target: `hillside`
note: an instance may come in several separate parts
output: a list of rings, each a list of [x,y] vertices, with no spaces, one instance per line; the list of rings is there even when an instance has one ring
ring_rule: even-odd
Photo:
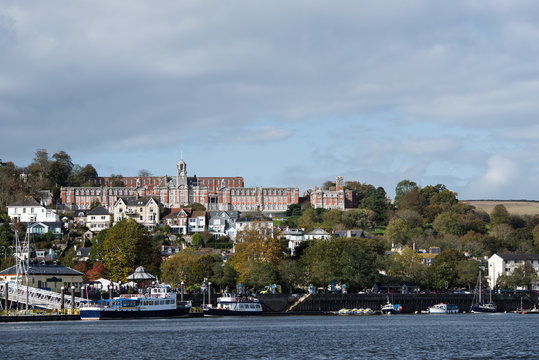
[[[510,200],[462,200],[462,202],[470,204],[474,206],[478,209],[481,209],[485,211],[490,214],[495,205],[499,204],[503,204],[507,209],[510,214],[521,215],[539,215],[539,201],[528,201],[524,200],[520,201]]]

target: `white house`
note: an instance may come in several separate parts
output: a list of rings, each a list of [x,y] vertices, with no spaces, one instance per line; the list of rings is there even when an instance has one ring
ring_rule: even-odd
[[[331,234],[324,230],[319,228],[313,230],[307,234],[305,234],[305,240],[327,240],[331,238]]]
[[[60,218],[54,210],[48,209],[33,198],[29,196],[23,198],[18,200],[11,205],[7,206],[8,214],[12,221],[25,223],[44,222],[59,222]]]
[[[302,242],[305,241],[305,234],[304,229],[289,229],[287,228],[281,232],[280,237],[284,239],[288,240],[288,247],[290,250],[292,255],[294,253],[294,249]]]
[[[95,233],[105,229],[109,229],[111,222],[111,215],[103,206],[99,206],[87,212],[86,217],[86,225],[91,231]]]
[[[488,280],[490,289],[494,289],[496,286],[497,280],[500,275],[511,275],[515,268],[524,265],[527,261],[533,266],[539,278],[539,254],[493,254],[488,260]],[[532,290],[536,290],[539,289],[539,281],[532,285]]]
[[[41,222],[31,223],[28,228],[29,235],[33,235],[40,236],[44,235],[50,231],[55,237],[61,237],[63,232],[62,233],[63,223],[59,221],[57,222]]]
[[[190,233],[199,232],[203,232],[205,228],[206,224],[206,212],[204,211],[194,211],[191,215],[188,220],[188,232]]]

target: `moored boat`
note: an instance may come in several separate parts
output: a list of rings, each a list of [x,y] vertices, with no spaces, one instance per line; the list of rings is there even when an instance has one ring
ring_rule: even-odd
[[[252,296],[241,296],[229,292],[225,292],[218,297],[216,307],[209,306],[204,308],[204,314],[211,316],[242,315],[260,315],[263,311],[262,307],[258,299]]]
[[[474,297],[472,301],[472,305],[470,311],[473,313],[493,313],[497,311],[497,307],[492,301],[492,292],[490,292],[490,302],[483,302],[482,297],[482,276],[481,271],[479,272],[477,290],[474,294]],[[477,299],[476,297],[477,294]]]
[[[389,300],[389,296],[387,299],[387,303],[382,306],[381,311],[382,314],[400,314],[402,310],[402,306],[399,304],[392,304]]]
[[[439,303],[428,308],[428,314],[455,314],[459,312],[459,306],[455,304]]]
[[[89,304],[80,308],[80,314],[81,320],[125,319],[142,318],[157,318],[180,317],[188,317],[190,308],[190,303],[177,304],[176,295],[168,285],[159,284],[146,289],[146,293],[132,294],[127,294],[111,299],[99,300],[97,304]]]

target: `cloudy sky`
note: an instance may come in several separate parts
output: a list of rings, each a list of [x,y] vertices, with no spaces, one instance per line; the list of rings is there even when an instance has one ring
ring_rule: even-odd
[[[100,175],[121,174],[132,177],[144,168],[156,175],[173,174],[182,153],[191,176],[243,176],[247,186],[299,186],[302,191],[338,176],[384,187],[391,196],[398,181],[409,178],[421,185],[444,183],[462,199],[539,199],[539,96],[539,2],[511,0],[459,1],[189,1],[1,1],[0,11],[0,158],[24,167],[30,163],[37,148],[67,152],[78,165],[93,164]]]

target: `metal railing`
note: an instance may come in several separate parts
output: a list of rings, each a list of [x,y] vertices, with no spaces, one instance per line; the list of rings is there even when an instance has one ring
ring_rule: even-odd
[[[47,290],[32,287],[28,287],[28,297],[29,307],[49,309],[62,309],[62,295],[63,294]],[[4,282],[0,284],[0,297],[4,302],[5,298],[5,286],[8,286],[8,301],[26,304],[27,296],[27,287],[24,285],[18,285],[14,282]],[[72,303],[72,298],[70,294],[64,294],[63,299],[63,308],[80,308],[82,303],[85,299],[78,297],[74,297],[74,303]]]

